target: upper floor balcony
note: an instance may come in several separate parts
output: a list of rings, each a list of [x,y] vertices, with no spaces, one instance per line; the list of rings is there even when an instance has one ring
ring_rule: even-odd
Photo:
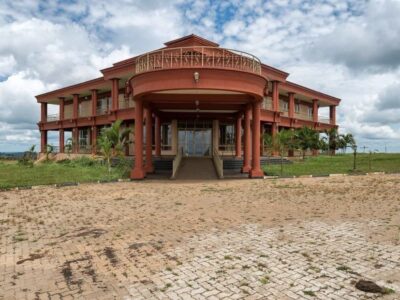
[[[198,47],[194,46],[192,47],[166,48],[150,52],[140,56],[136,60],[136,74],[166,69],[189,68],[206,68],[225,69],[246,72],[256,74],[261,74],[261,61],[255,56],[245,52],[229,49],[202,46]]]

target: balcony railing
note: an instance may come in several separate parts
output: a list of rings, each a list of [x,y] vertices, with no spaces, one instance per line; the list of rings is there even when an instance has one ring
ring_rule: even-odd
[[[303,120],[313,121],[313,116],[305,113],[295,113],[294,116],[295,118]]]
[[[103,115],[108,114],[109,109],[107,107],[103,107],[101,108],[97,108],[96,111],[96,115]]]
[[[58,121],[59,119],[59,114],[48,114],[46,120],[48,122]]]
[[[261,74],[261,61],[255,56],[248,53],[230,49],[211,47],[182,47],[180,48],[169,48],[158,50],[144,54],[136,59],[136,74],[152,71],[165,69],[184,68],[205,68],[228,69],[247,72],[257,74]]]
[[[124,109],[134,107],[134,101],[130,99],[128,100],[122,99],[124,100],[119,100],[119,109]]]
[[[90,145],[81,144],[80,146],[79,144],[79,148],[78,152],[82,154],[90,154],[92,151],[92,146]]]
[[[321,123],[331,124],[330,123],[330,118],[327,116],[323,116],[319,115],[318,117],[318,121]]]

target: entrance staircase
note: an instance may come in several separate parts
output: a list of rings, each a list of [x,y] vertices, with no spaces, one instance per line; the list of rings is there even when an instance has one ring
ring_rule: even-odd
[[[203,180],[218,179],[215,168],[213,163],[212,158],[204,157],[183,157],[180,166],[175,179],[180,180]]]

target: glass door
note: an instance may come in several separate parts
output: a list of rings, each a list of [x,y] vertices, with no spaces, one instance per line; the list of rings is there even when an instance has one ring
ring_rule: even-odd
[[[179,147],[183,147],[183,152],[185,156],[211,156],[212,142],[212,125],[210,121],[197,121],[180,121],[178,124],[178,139]]]

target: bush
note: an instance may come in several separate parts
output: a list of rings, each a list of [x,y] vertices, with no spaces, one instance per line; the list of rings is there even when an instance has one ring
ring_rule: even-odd
[[[122,176],[123,177],[129,177],[131,169],[132,169],[132,161],[129,161],[127,158],[123,157],[119,157],[117,161],[116,168]]]
[[[71,164],[71,160],[69,159],[64,159],[56,161],[57,164],[65,165],[69,165]]]
[[[79,157],[71,161],[71,164],[76,166],[85,167],[91,167],[99,164],[98,163],[96,160],[95,160],[91,158],[84,156],[80,157]]]

